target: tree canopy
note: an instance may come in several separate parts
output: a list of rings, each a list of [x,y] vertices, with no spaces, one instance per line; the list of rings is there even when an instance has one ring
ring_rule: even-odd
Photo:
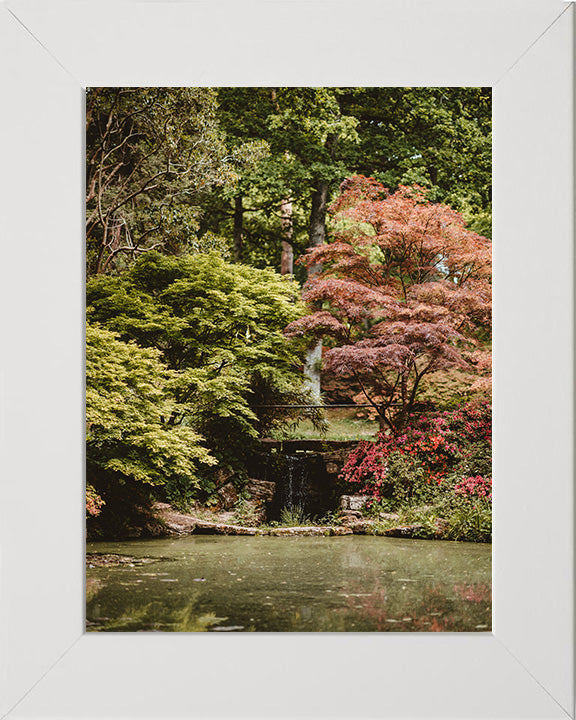
[[[291,279],[281,277],[272,271],[231,264],[212,253],[171,257],[152,251],[139,258],[130,269],[118,276],[97,276],[87,283],[88,318],[116,332],[123,341],[135,341],[140,347],[157,349],[161,359],[174,373],[169,384],[177,404],[165,419],[170,425],[189,424],[207,438],[210,447],[223,456],[217,440],[226,436],[228,452],[237,453],[246,448],[246,440],[257,435],[274,417],[262,406],[271,398],[301,398],[302,345],[289,341],[283,333],[285,326],[304,313],[298,285]]]
[[[86,97],[86,132],[87,144],[86,177],[86,228],[88,273],[96,274],[124,267],[150,248],[158,248],[170,254],[221,246],[210,236],[199,239],[198,234],[202,200],[215,187],[226,188],[236,182],[238,169],[258,156],[261,151],[258,143],[236,145],[232,152],[228,152],[217,116],[217,93],[212,88],[90,88]]]
[[[328,244],[312,248],[303,259],[306,266],[322,265],[321,273],[310,279],[305,287],[304,298],[314,310],[307,316],[292,323],[287,332],[297,335],[305,334],[331,339],[323,359],[325,368],[345,377],[352,378],[378,413],[383,423],[395,431],[403,426],[414,407],[420,383],[425,374],[452,367],[468,368],[474,355],[465,355],[466,346],[477,350],[479,342],[490,331],[491,309],[491,242],[467,229],[461,216],[448,206],[429,202],[423,189],[417,186],[401,187],[391,194],[374,179],[357,176],[343,183],[341,194],[332,207],[336,231]]]
[[[87,91],[87,217],[88,275],[121,270],[150,248],[173,254],[210,250],[232,255],[236,261],[262,267],[289,268],[304,280],[303,272],[286,261],[287,251],[297,257],[309,247],[324,241],[327,204],[336,196],[340,182],[355,173],[374,177],[393,192],[401,185],[419,184],[427,188],[431,200],[447,203],[462,213],[472,228],[489,238],[491,211],[491,92],[484,88],[92,88]]]
[[[241,247],[236,259],[259,266],[268,265],[280,268],[282,228],[282,200],[290,199],[291,240],[296,258],[312,245],[322,242],[326,207],[338,192],[339,183],[353,174],[373,176],[393,192],[401,185],[419,184],[427,188],[431,200],[449,204],[462,213],[472,229],[490,238],[491,233],[491,90],[486,88],[219,88],[218,93],[218,120],[227,140],[233,146],[248,139],[265,141],[269,150],[268,155],[250,167],[233,189],[215,189],[205,210],[203,227],[230,239],[242,236]],[[295,271],[302,281],[306,278],[296,266]]]

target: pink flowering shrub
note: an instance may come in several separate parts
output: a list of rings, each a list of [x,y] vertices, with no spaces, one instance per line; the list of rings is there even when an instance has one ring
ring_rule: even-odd
[[[469,499],[476,498],[486,499],[491,501],[492,497],[492,482],[491,478],[484,478],[478,474],[478,476],[465,478],[454,486],[454,493],[461,496]]]
[[[410,417],[410,424],[398,435],[380,433],[376,442],[361,442],[349,456],[340,476],[342,480],[356,486],[357,491],[371,496],[374,503],[387,498],[398,501],[427,500],[441,492],[454,494],[461,498],[476,497],[491,500],[491,404],[484,403],[479,405],[471,404],[433,416]]]

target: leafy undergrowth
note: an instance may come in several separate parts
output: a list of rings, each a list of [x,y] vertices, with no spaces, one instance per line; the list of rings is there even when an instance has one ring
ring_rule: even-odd
[[[394,511],[395,518],[375,517],[368,532],[372,534],[381,535],[394,528],[401,526],[410,526],[414,527],[410,537],[425,539],[434,539],[476,542],[490,542],[492,525],[491,514],[491,504],[485,501],[478,502],[474,504],[464,500],[456,501],[452,499],[445,498],[433,504],[421,507],[412,507],[408,505],[403,507],[396,507]]]
[[[322,516],[313,516],[305,512],[304,508],[299,505],[282,509],[278,520],[267,521],[263,518],[254,505],[241,499],[236,505],[232,517],[233,522],[244,527],[256,527],[263,530],[275,528],[298,527],[329,527],[342,525],[342,518],[337,511],[330,511]]]

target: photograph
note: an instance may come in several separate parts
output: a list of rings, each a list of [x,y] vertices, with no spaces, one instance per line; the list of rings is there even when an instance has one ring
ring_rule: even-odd
[[[492,633],[492,94],[491,87],[294,87],[87,87],[85,95],[85,168],[86,632]]]

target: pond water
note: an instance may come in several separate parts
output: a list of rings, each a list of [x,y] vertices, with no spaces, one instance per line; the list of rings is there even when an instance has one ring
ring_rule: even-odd
[[[115,553],[136,558],[132,566],[87,568],[87,631],[230,631],[368,632],[491,631],[491,545],[437,541],[413,540],[366,536],[324,537],[246,537],[190,536],[179,538],[87,544],[87,552]]]

